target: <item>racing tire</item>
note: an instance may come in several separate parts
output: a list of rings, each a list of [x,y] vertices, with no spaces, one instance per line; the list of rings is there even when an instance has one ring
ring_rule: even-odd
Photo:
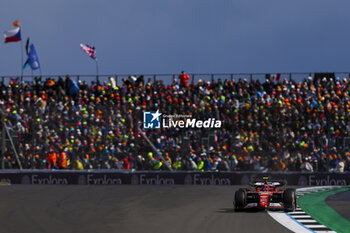
[[[241,188],[235,192],[234,205],[234,210],[237,211],[241,210],[246,204],[246,191],[243,189]]]
[[[295,189],[286,189],[283,194],[284,210],[286,212],[294,212],[296,208],[297,204],[296,191]]]

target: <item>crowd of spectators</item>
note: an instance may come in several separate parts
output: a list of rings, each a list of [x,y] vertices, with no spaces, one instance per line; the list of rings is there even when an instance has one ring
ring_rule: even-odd
[[[113,78],[104,82],[90,82],[73,80],[68,76],[56,80],[37,78],[31,82],[23,82],[14,79],[8,84],[0,83],[0,106],[5,112],[3,118],[14,141],[20,162],[23,168],[32,169],[122,169],[149,170],[168,170],[170,165],[173,170],[224,171],[330,171],[339,172],[350,171],[350,153],[344,145],[344,138],[349,137],[350,129],[350,82],[345,78],[326,78],[314,80],[311,76],[299,82],[281,77],[279,80],[269,77],[262,81],[250,79],[228,80],[202,80],[191,82],[190,77],[184,72],[170,84],[160,81],[131,76],[118,85]],[[223,121],[220,129],[171,129],[143,130],[163,156],[155,152],[147,141],[142,136],[138,126],[142,129],[143,111],[157,111],[168,115],[175,114],[190,115],[194,118],[203,120],[214,118]],[[13,149],[7,145],[0,159],[5,168],[19,168]],[[202,140],[212,134],[212,140]]]

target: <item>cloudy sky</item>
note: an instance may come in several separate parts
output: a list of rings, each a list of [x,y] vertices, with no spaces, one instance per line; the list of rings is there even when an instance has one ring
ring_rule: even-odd
[[[84,42],[96,46],[100,73],[105,74],[154,73],[177,73],[184,70],[190,73],[280,72],[339,71],[350,71],[349,59],[350,51],[350,19],[349,12],[350,2],[345,0],[324,1],[316,0],[296,0],[292,1],[276,0],[218,0],[95,0],[62,0],[58,1],[48,0],[19,0],[2,2],[0,10],[0,31],[12,29],[11,22],[20,18],[23,39],[30,38],[37,50],[43,74],[95,74],[94,61],[80,50],[79,43]],[[20,75],[20,43],[4,44],[1,37],[0,52],[0,75]],[[24,74],[30,74],[30,70],[26,69]]]

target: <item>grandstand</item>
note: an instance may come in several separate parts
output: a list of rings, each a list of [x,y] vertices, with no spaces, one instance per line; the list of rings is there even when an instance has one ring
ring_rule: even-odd
[[[286,74],[190,74],[190,80],[183,82],[182,77],[176,74],[163,75],[63,76],[27,77],[13,78],[3,77],[0,86],[0,105],[5,112],[3,119],[11,136],[16,137],[15,144],[18,160],[14,150],[3,147],[1,162],[3,168],[19,168],[19,164],[26,169],[100,169],[157,170],[238,171],[350,171],[349,136],[350,99],[349,94],[350,88],[349,73],[322,74],[323,78],[318,74],[307,73],[301,74],[284,73]],[[141,134],[143,111],[157,111],[168,115],[177,114],[190,115],[198,119],[216,118],[222,121],[222,127],[218,129],[169,129],[143,130],[152,143],[148,142]]]

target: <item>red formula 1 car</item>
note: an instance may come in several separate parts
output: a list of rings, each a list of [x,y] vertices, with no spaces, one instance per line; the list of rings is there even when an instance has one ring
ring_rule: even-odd
[[[253,188],[240,189],[235,192],[234,203],[234,208],[236,211],[244,209],[252,208],[269,209],[282,209],[287,212],[293,212],[297,205],[296,193],[295,189],[285,189],[285,182],[271,182],[267,180],[269,179],[264,177],[263,181],[255,181],[249,185]]]

